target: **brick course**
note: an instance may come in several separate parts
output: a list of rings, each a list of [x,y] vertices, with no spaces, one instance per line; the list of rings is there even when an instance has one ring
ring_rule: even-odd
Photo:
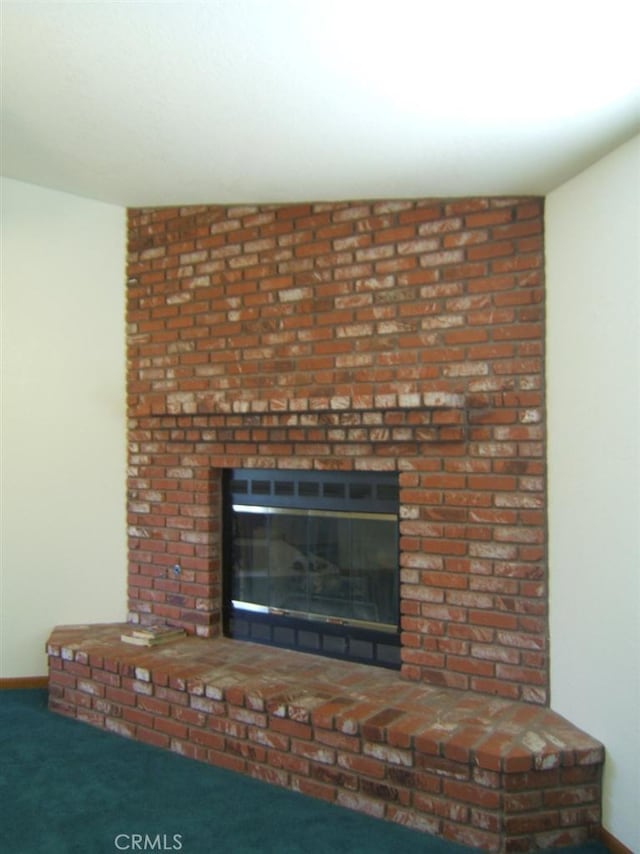
[[[548,701],[545,487],[543,202],[538,198],[473,199],[138,209],[129,211],[128,302],[129,530],[129,602],[133,620],[168,619],[203,637],[216,637],[221,630],[220,475],[224,467],[391,469],[400,471],[402,672],[407,679],[543,704]]]

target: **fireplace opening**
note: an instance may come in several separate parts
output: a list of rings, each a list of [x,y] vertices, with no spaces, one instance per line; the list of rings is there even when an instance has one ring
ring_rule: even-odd
[[[231,637],[393,668],[400,667],[398,562],[398,480],[396,472],[324,472],[253,469],[230,469],[224,473],[224,632]]]

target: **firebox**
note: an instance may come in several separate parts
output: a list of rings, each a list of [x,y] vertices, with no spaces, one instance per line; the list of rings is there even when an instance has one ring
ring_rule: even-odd
[[[224,632],[231,637],[393,668],[400,667],[398,567],[398,478],[396,472],[330,472],[253,469],[229,469],[224,475]]]

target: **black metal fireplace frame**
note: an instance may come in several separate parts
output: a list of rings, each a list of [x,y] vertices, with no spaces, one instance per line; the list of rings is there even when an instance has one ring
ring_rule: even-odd
[[[400,666],[399,595],[396,602],[396,620],[393,626],[323,617],[316,619],[277,609],[259,609],[235,602],[232,597],[232,560],[231,553],[233,508],[238,505],[272,508],[306,509],[311,511],[354,512],[365,514],[388,514],[398,518],[398,472],[378,471],[362,472],[256,469],[228,469],[223,472],[223,632],[232,638],[396,669]]]

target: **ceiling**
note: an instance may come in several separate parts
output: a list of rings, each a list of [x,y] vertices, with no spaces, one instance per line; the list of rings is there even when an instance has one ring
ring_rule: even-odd
[[[545,194],[640,131],[640,71],[634,1],[595,3],[538,0],[527,4],[506,0],[456,0],[212,0],[204,2],[2,2],[2,175],[123,206],[450,196],[485,194]]]

